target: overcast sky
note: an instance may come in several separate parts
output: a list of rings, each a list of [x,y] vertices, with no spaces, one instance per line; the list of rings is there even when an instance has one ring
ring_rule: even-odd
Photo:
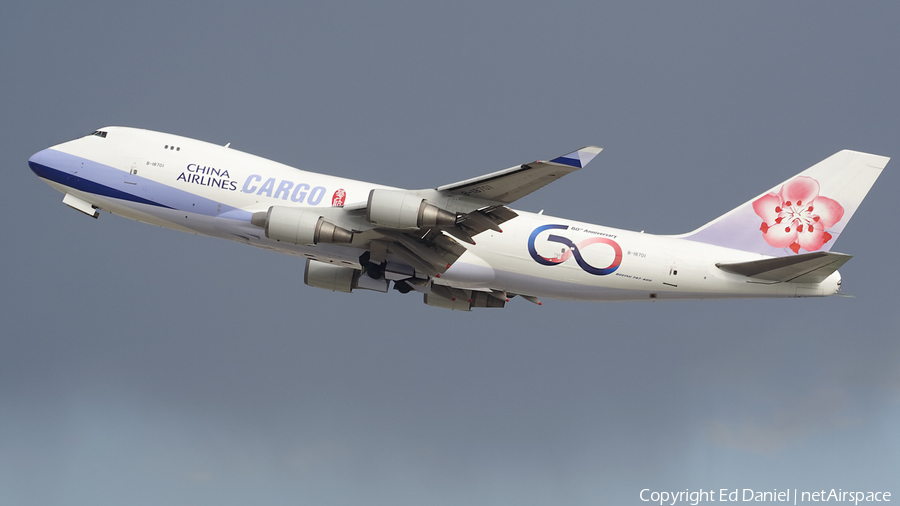
[[[222,144],[308,170],[411,188],[433,187],[594,144],[606,148],[591,165],[515,203],[519,209],[654,233],[690,231],[843,148],[900,157],[900,7],[888,2],[628,2],[599,6],[597,2],[253,2],[11,2],[0,7],[0,152],[7,235],[0,243],[3,278],[0,303],[0,503],[23,505],[160,505],[329,504],[342,505],[564,505],[641,504],[639,490],[832,488],[900,492],[900,300],[897,271],[899,159],[889,164],[833,249],[855,257],[841,269],[846,297],[789,300],[587,303],[547,300],[541,308],[515,298],[505,309],[452,312],[426,306],[417,294],[332,293],[303,285],[303,262],[266,251],[143,224],[104,213],[95,221],[70,209],[26,165],[30,154],[105,126],[122,125],[170,132]]]

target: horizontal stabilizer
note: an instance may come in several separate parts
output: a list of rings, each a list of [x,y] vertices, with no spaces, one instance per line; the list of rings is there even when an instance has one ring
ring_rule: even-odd
[[[727,264],[717,263],[716,266],[724,271],[762,280],[777,282],[819,283],[823,281],[849,260],[853,256],[840,253],[826,252],[815,252],[786,257],[779,257],[753,261]]]

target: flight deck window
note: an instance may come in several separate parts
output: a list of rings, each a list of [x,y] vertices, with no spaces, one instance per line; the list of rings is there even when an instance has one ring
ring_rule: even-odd
[[[97,136],[98,136],[102,138],[106,138],[107,136],[107,132],[103,131],[95,131],[90,135]]]

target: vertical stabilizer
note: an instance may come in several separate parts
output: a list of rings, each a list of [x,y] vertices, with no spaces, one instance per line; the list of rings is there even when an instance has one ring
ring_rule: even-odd
[[[775,187],[681,238],[771,256],[784,256],[819,251],[829,251],[889,160],[887,157],[848,150],[842,150]]]

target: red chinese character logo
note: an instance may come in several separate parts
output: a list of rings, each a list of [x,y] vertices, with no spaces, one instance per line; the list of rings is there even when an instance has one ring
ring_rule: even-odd
[[[345,201],[346,197],[346,193],[344,189],[339,189],[335,191],[332,200],[332,207],[340,207],[344,206]]]

